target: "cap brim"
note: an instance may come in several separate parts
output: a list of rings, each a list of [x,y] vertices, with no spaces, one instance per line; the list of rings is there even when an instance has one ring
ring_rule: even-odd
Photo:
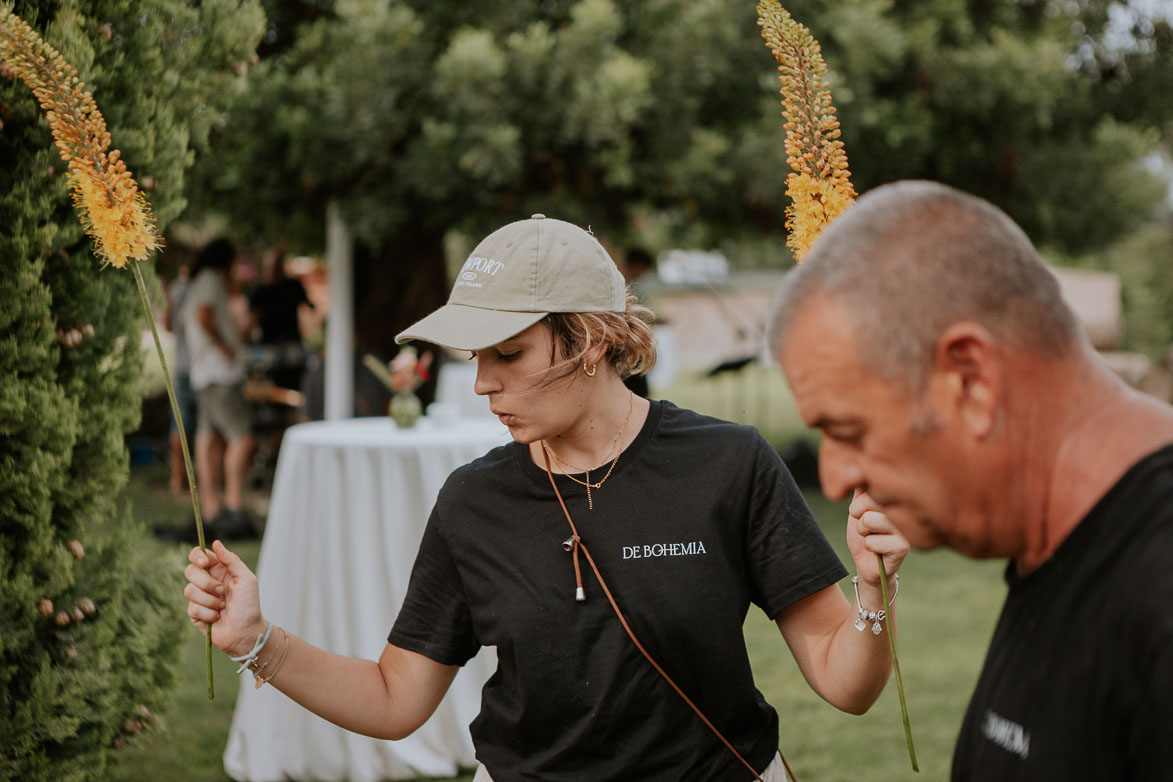
[[[488,309],[457,304],[446,304],[397,335],[395,340],[398,345],[411,340],[420,340],[457,350],[472,351],[482,350],[512,337],[536,323],[546,316],[547,312],[517,312]]]

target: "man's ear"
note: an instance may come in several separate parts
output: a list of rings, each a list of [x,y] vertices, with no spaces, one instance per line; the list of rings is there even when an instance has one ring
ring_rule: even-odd
[[[993,432],[997,419],[1002,389],[1001,379],[1002,367],[997,346],[992,334],[981,325],[970,321],[962,321],[950,325],[942,333],[936,342],[933,369],[935,384],[946,397],[943,401],[960,416],[964,426],[977,438],[985,439]]]

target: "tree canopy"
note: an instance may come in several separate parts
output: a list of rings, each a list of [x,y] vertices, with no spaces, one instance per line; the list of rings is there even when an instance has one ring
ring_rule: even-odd
[[[200,205],[228,210],[241,231],[258,240],[283,235],[320,247],[325,203],[335,199],[377,266],[391,264],[397,290],[432,291],[412,298],[403,321],[442,300],[446,286],[441,270],[423,278],[409,269],[439,264],[441,238],[454,227],[476,236],[504,222],[538,211],[580,222],[621,241],[650,223],[676,243],[710,247],[731,236],[781,234],[787,172],[774,62],[759,35],[752,3],[729,0],[552,0],[531,3],[434,0],[339,0],[333,3],[268,0],[270,27],[247,89],[215,136],[214,154],[203,160]],[[1139,14],[1130,26],[1130,46],[1111,45],[1123,5],[1105,0],[836,0],[795,0],[785,5],[822,42],[857,191],[899,178],[930,177],[989,198],[1010,212],[1038,243],[1077,253],[1102,247],[1151,217],[1162,187],[1138,162],[1156,146],[1169,119],[1169,20]]]
[[[361,238],[377,244],[410,228],[486,225],[540,208],[575,219],[606,223],[613,231],[640,210],[676,210],[680,227],[696,221],[724,232],[747,226],[777,231],[785,170],[772,59],[761,43],[750,4],[725,0],[603,0],[463,3],[396,0],[340,0],[332,5],[270,2],[272,47],[251,77],[250,88],[221,129],[209,181],[218,199],[247,199],[249,227],[270,233],[319,223],[324,201],[337,197]],[[851,0],[833,3],[798,0],[787,5],[824,45],[858,190],[897,178],[932,177],[991,198],[1009,210],[1040,240],[1073,248],[1103,244],[1143,217],[1155,194],[1135,165],[1169,117],[1169,21],[1137,17],[1132,49],[1106,49],[1110,1],[1061,2]]]

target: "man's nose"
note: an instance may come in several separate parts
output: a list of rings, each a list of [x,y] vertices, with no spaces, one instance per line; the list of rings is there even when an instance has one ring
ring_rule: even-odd
[[[856,460],[850,457],[845,448],[824,435],[819,450],[819,475],[824,494],[832,501],[840,501],[857,489],[866,489],[863,473]]]

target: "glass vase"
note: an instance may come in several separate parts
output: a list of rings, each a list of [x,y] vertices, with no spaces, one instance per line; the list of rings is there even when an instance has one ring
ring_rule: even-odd
[[[422,405],[420,399],[411,390],[402,390],[393,394],[388,407],[388,414],[400,429],[405,429],[413,427],[422,415]]]

